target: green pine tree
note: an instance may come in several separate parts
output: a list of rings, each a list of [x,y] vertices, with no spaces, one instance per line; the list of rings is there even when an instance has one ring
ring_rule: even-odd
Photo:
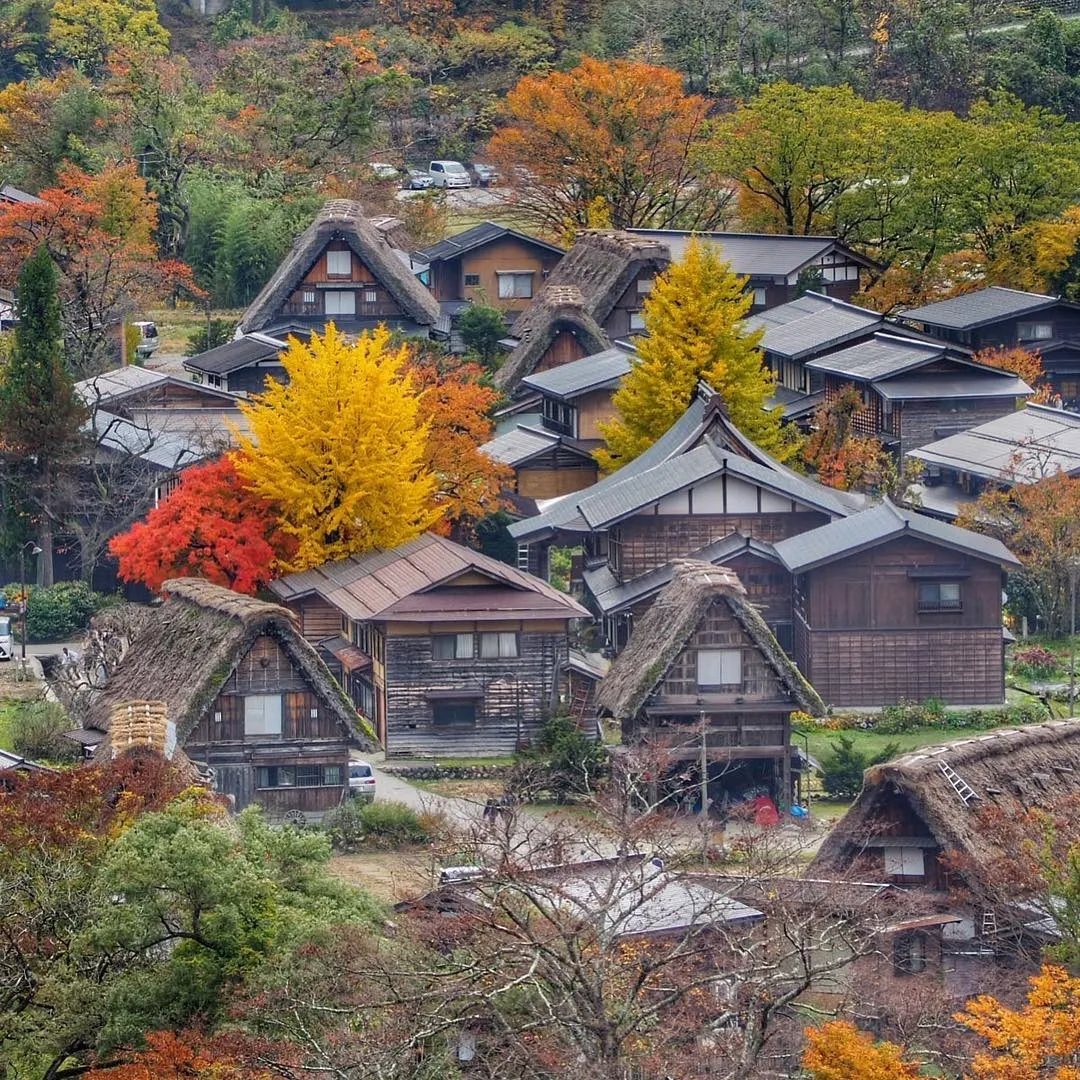
[[[773,389],[773,377],[763,364],[758,344],[761,334],[748,332],[743,321],[752,306],[752,296],[745,289],[746,280],[735,274],[713,246],[692,240],[682,259],[657,278],[643,308],[647,335],[637,346],[639,360],[613,398],[619,417],[601,428],[607,445],[595,455],[607,472],[643,454],[681,415],[691,403],[698,381],[704,379],[720,395],[734,424],[760,447],[784,459],[795,451],[794,439],[780,427],[780,411],[764,409]]]
[[[44,246],[23,265],[19,279],[14,348],[0,383],[0,428],[9,479],[18,480],[32,503],[37,521],[37,541],[42,550],[38,566],[39,584],[50,585],[53,580],[52,558],[54,525],[60,509],[57,496],[59,468],[75,456],[81,444],[81,427],[87,415],[63,361],[63,341],[56,269]]]

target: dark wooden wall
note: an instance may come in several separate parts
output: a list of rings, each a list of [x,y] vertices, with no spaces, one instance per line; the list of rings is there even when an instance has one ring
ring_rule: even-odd
[[[388,636],[386,650],[387,756],[437,755],[454,756],[513,754],[519,727],[524,740],[534,740],[547,715],[549,702],[567,654],[566,627],[535,632],[527,623],[519,635],[518,658],[447,660],[433,660],[430,636]],[[477,719],[475,726],[435,726],[428,692],[455,690],[483,693],[476,703]]]
[[[561,329],[535,366],[535,371],[545,371],[581,359],[589,352],[570,329]]]
[[[901,456],[943,437],[944,429],[971,428],[1009,414],[1016,409],[1017,399],[1011,396],[980,399],[960,399],[945,397],[932,401],[897,402],[892,408],[898,421]]]
[[[289,379],[285,368],[279,364],[264,366],[250,366],[228,373],[225,377],[227,390],[231,393],[237,393],[244,392],[250,394],[265,392],[267,379],[272,378],[279,382],[288,383]]]
[[[301,632],[309,642],[316,643],[335,636],[343,636],[342,616],[339,610],[328,602],[317,596],[311,596],[288,604],[289,608],[299,616]]]

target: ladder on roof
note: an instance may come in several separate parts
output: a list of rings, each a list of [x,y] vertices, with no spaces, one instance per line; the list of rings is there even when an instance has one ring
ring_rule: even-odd
[[[964,805],[968,805],[973,800],[978,799],[978,795],[956,772],[948,763],[942,761],[939,765],[940,770],[959,797]]]
[[[982,922],[982,937],[990,937],[996,935],[998,929],[995,911],[988,909],[983,911]]]
[[[526,544],[517,544],[517,569],[524,572],[528,573],[530,569],[530,545]]]

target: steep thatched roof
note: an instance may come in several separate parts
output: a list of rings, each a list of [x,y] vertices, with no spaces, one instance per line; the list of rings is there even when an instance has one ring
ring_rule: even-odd
[[[1031,808],[1080,790],[1080,720],[1061,720],[1020,728],[1000,729],[939,746],[923,748],[867,770],[862,791],[848,812],[827,836],[807,872],[818,876],[843,873],[866,847],[878,846],[896,830],[886,824],[885,810],[898,798],[905,798],[928,829],[942,851],[959,853],[973,870],[964,877],[975,891],[980,887],[979,868],[990,868],[1007,853],[1001,848],[1001,838],[979,810],[992,807],[1014,820]],[[942,767],[948,767],[975,795],[965,803]]]
[[[617,301],[642,271],[662,272],[671,261],[670,252],[664,244],[622,231],[589,231],[579,233],[575,245],[552,272],[547,282],[530,305],[515,322],[513,332],[519,342],[495,376],[496,385],[506,392],[513,392],[523,378],[531,373],[560,330],[569,329],[575,332],[588,354],[601,352],[612,346],[602,327]]]
[[[675,560],[673,580],[659,595],[645,615],[634,627],[629,644],[613,663],[595,696],[598,710],[621,721],[633,718],[646,703],[701,622],[711,604],[717,599],[726,603],[736,620],[776,674],[798,708],[813,715],[822,716],[826,711],[824,703],[780,646],[759,612],[750,602],[733,569],[698,560]]]
[[[162,586],[168,598],[147,622],[112,675],[84,706],[83,727],[108,731],[118,708],[137,701],[159,701],[176,727],[176,744],[181,747],[258,636],[272,637],[302,673],[318,697],[346,729],[355,734],[368,749],[375,749],[377,740],[358,715],[312,646],[300,634],[292,614],[285,608],[242,595],[200,579],[172,579]]]
[[[407,317],[419,325],[434,326],[439,317],[439,304],[414,275],[399,250],[389,242],[385,233],[365,217],[359,203],[347,200],[333,200],[326,203],[313,222],[295,241],[292,248],[268,282],[246,311],[239,325],[239,331],[246,333],[263,329],[279,316],[283,306],[331,241],[344,241],[400,306]]]

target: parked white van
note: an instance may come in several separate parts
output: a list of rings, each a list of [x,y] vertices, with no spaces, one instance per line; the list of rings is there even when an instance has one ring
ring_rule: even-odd
[[[430,162],[429,173],[432,178],[433,186],[447,188],[468,188],[472,186],[470,175],[462,163],[451,160],[438,160]]]

